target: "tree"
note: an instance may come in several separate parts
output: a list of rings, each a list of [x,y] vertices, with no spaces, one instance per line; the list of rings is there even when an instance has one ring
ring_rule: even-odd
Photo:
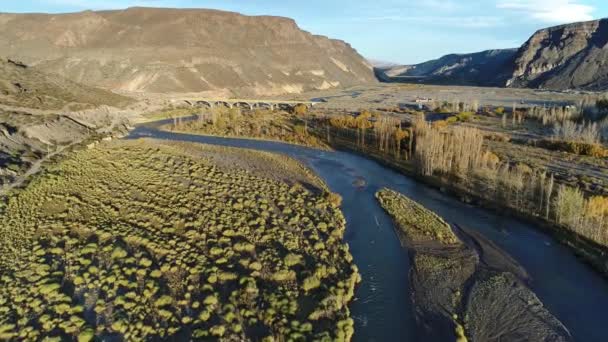
[[[295,106],[293,110],[293,113],[299,116],[303,116],[307,114],[308,112],[308,107],[304,104],[299,104]]]
[[[554,201],[556,220],[558,223],[566,225],[574,229],[576,229],[581,221],[584,212],[585,200],[581,191],[577,188],[574,188],[561,184],[558,190],[557,196]]]

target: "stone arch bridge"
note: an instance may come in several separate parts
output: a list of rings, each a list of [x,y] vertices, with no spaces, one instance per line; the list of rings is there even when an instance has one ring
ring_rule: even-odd
[[[291,101],[269,100],[254,100],[232,99],[187,99],[189,100],[182,100],[189,105],[194,107],[213,108],[217,107],[238,108],[249,110],[260,109],[266,109],[273,110],[278,109],[287,110],[291,110],[299,105],[304,105],[309,109],[319,102],[303,101]]]

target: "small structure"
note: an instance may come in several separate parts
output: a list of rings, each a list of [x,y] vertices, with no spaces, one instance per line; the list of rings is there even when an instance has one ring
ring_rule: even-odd
[[[416,103],[430,103],[434,101],[432,98],[417,97],[415,100]]]

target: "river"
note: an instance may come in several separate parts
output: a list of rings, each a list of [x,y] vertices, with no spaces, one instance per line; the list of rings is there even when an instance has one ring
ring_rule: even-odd
[[[303,162],[318,174],[332,190],[343,197],[342,209],[347,221],[345,239],[364,279],[357,289],[355,299],[350,306],[355,322],[355,341],[416,341],[416,326],[413,313],[408,275],[410,267],[406,248],[402,247],[392,225],[392,221],[376,201],[374,194],[379,188],[388,187],[404,194],[439,214],[448,222],[478,231],[501,248],[523,266],[530,277],[528,284],[544,304],[570,331],[576,341],[591,342],[608,342],[608,281],[575,256],[570,249],[556,242],[548,235],[528,223],[491,211],[468,205],[364,157],[343,151],[330,152],[276,142],[229,138],[211,137],[167,132],[156,129],[162,122],[137,126],[127,138],[134,139],[144,137],[248,148],[286,154]],[[358,184],[361,180],[365,180],[365,187]]]

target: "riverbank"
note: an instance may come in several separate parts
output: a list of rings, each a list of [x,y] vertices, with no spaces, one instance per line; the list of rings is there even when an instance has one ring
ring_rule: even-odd
[[[590,265],[608,279],[608,248],[586,238],[567,228],[558,225],[539,216],[535,216],[507,206],[482,194],[472,191],[470,187],[463,186],[457,182],[436,176],[423,176],[416,171],[412,163],[402,158],[397,159],[393,155],[379,152],[377,149],[354,144],[352,140],[343,138],[335,134],[330,135],[321,127],[310,126],[309,130],[311,135],[315,136],[326,145],[334,149],[350,151],[363,155],[404,174],[437,189],[466,203],[493,210],[504,215],[509,215],[532,223],[543,230],[551,234],[556,240],[572,249],[575,254]],[[220,137],[252,139],[266,141],[279,141],[285,143],[291,142],[278,139],[252,138],[244,136],[232,136],[220,136]],[[178,130],[178,132],[189,134],[200,134],[195,131],[191,132],[187,130]],[[318,148],[318,146],[312,146],[304,145],[307,147]]]
[[[443,341],[453,340],[462,341],[501,341],[506,340],[551,341],[571,341],[572,337],[564,325],[545,309],[536,295],[523,283],[521,267],[504,253],[482,238],[460,231],[463,241],[453,231],[449,224],[434,213],[399,193],[388,189],[382,189],[376,195],[379,202],[394,220],[396,229],[408,251],[413,265],[410,275],[417,320],[420,327],[420,340]]]
[[[375,149],[355,146],[350,142],[334,136],[331,140],[333,148],[349,151],[360,154],[406,175],[412,178],[460,200],[465,203],[492,210],[503,215],[509,215],[532,223],[542,230],[551,234],[557,241],[570,248],[579,257],[608,279],[608,247],[600,245],[564,227],[558,226],[540,217],[526,214],[512,208],[503,206],[498,202],[490,200],[463,187],[436,176],[423,176],[416,172],[412,164],[403,159],[398,161],[392,157],[385,154],[378,154]]]
[[[333,192],[339,193],[343,198],[342,209],[347,220],[347,228],[344,237],[363,278],[356,291],[356,298],[349,307],[355,323],[356,340],[417,340],[415,333],[418,329],[413,316],[413,308],[409,292],[402,290],[410,287],[408,273],[411,268],[407,252],[396,237],[391,219],[378,204],[374,196],[377,190],[386,187],[395,189],[436,212],[450,222],[470,231],[479,233],[505,251],[524,268],[529,277],[528,285],[534,290],[547,309],[566,325],[576,340],[602,342],[608,338],[603,327],[602,315],[597,315],[608,308],[608,284],[600,275],[575,257],[571,250],[554,241],[541,230],[520,220],[468,205],[430,187],[366,157],[342,151],[326,152],[282,143],[231,138],[220,138],[158,131],[155,125],[138,126],[128,138],[155,137],[160,139],[249,148],[285,154],[298,159],[315,171],[326,182]]]

